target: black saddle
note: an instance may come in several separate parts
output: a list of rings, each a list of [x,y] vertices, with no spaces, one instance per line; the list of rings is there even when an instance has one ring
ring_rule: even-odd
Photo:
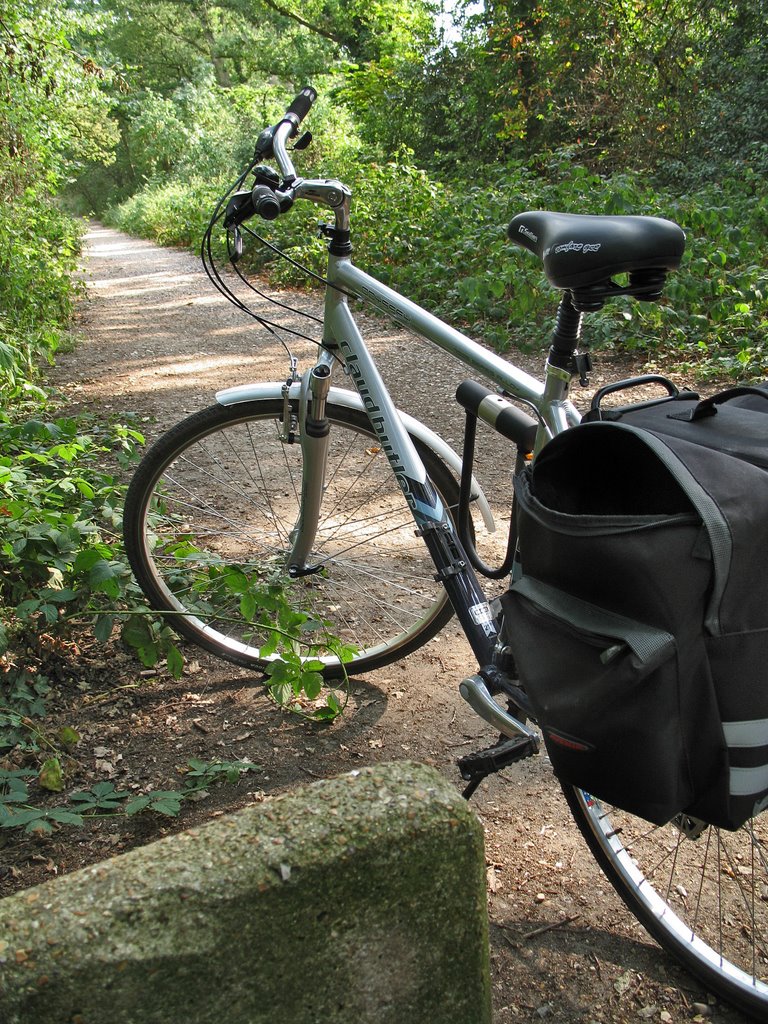
[[[679,266],[685,247],[685,234],[679,226],[668,220],[647,216],[604,216],[535,211],[518,214],[509,225],[508,234],[512,241],[536,254],[543,262],[545,274],[553,285],[562,289],[581,289],[607,282],[614,274],[659,271],[663,274]]]

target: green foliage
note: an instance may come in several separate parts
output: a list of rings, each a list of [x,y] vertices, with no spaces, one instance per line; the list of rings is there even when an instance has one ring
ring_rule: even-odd
[[[40,399],[42,393],[34,383],[40,361],[50,362],[60,344],[72,311],[76,288],[71,278],[79,254],[82,227],[30,189],[15,198],[13,202],[0,209],[0,396],[6,409],[11,404],[29,399]]]
[[[116,210],[111,213],[108,219],[118,227],[136,236],[150,238],[158,243],[184,246],[194,249],[198,248],[210,216],[210,211],[225,188],[221,182],[211,182],[197,178],[193,178],[187,181],[175,180],[167,183],[148,187],[127,200]]]
[[[468,174],[510,156],[527,159],[578,141],[588,147],[589,163],[609,171],[628,168],[653,170],[671,179],[673,170],[697,182],[721,174],[726,161],[734,174],[743,166],[764,170],[768,74],[765,26],[768,13],[765,0],[749,0],[738,4],[693,0],[650,0],[642,5],[610,0],[597,5],[583,0],[492,0],[481,5],[468,2],[453,7],[462,17],[462,35],[417,57],[405,49],[385,60],[345,68],[346,82],[338,94],[354,108],[366,140],[384,145],[389,154],[404,142],[414,148],[419,165]]]
[[[108,159],[108,149],[116,141],[115,126],[108,118],[108,97],[102,88],[113,83],[113,74],[72,49],[68,36],[74,28],[95,27],[95,21],[79,12],[69,11],[64,0],[47,0],[43,11],[37,0],[0,0],[0,196],[4,202],[33,186],[39,195],[49,194],[59,187],[63,178],[83,161]]]
[[[593,344],[648,352],[651,359],[696,368],[698,372],[758,378],[767,371],[768,289],[763,255],[768,231],[768,210],[758,175],[720,182],[717,188],[701,187],[680,195],[646,175],[626,173],[600,174],[581,161],[583,148],[575,147],[532,162],[511,161],[486,170],[486,181],[472,185],[458,179],[438,182],[406,161],[363,161],[358,153],[328,165],[325,171],[353,185],[353,238],[356,262],[404,294],[499,349],[545,345],[559,296],[547,284],[538,261],[510,245],[505,228],[514,213],[526,209],[549,209],[610,214],[645,214],[671,217],[685,229],[688,253],[680,270],[670,276],[662,303],[652,304],[617,299],[586,321],[585,339]],[[119,219],[133,230],[179,244],[196,244],[206,218],[202,209],[207,185],[193,180],[187,193],[181,183],[148,189],[120,208]],[[316,210],[305,203],[271,225],[253,225],[290,256],[320,275],[325,268],[325,244],[315,237]],[[268,273],[273,284],[305,285],[304,274],[253,243],[243,265]]]
[[[5,671],[0,677],[0,752],[15,750],[24,755],[28,753],[35,754],[49,744],[36,723],[41,721],[46,713],[45,699],[51,690],[46,676],[21,670],[15,672]]]
[[[78,730],[67,724],[53,735],[46,724],[49,683],[40,670],[52,652],[90,625],[99,641],[108,641],[117,625],[124,644],[135,651],[143,665],[153,666],[163,659],[170,674],[179,677],[184,663],[169,624],[148,610],[127,566],[120,536],[123,469],[129,468],[142,437],[132,426],[99,423],[86,417],[49,419],[40,416],[16,420],[2,414],[0,424],[0,513],[4,527],[0,550],[0,772],[0,827],[46,831],[63,824],[81,824],[86,816],[118,811],[131,816],[145,810],[175,817],[183,802],[215,782],[231,781],[253,765],[192,762],[183,790],[155,791],[137,796],[115,790],[106,782],[70,796],[67,806],[39,806],[28,780],[35,777],[37,793],[63,793],[67,783],[66,759],[79,741]],[[203,592],[229,595],[260,635],[266,631],[265,653],[288,656],[278,681],[290,687],[290,695],[278,690],[272,678],[267,686],[280,705],[320,721],[339,715],[343,707],[333,690],[321,697],[314,656],[329,650],[345,659],[353,655],[320,625],[292,608],[279,584],[253,581],[232,567],[209,563],[201,573],[200,614],[206,614]],[[18,770],[19,761],[38,768]]]
[[[188,783],[177,790],[153,790],[136,796],[127,790],[117,790],[111,781],[100,781],[87,789],[74,791],[68,795],[66,804],[52,807],[33,806],[30,785],[36,772],[28,769],[13,771],[0,768],[0,829],[22,829],[29,833],[49,833],[57,825],[83,826],[88,820],[119,815],[130,817],[147,811],[169,817],[177,817],[186,801],[200,799],[212,786],[225,782],[234,784],[246,773],[262,771],[259,766],[247,761],[224,762],[217,760],[209,762],[191,759],[184,776]],[[65,788],[61,765],[57,757],[46,760],[37,782],[42,789],[61,793]]]
[[[33,382],[38,361],[52,358],[69,321],[75,289],[72,280],[80,245],[81,227],[54,207],[52,198],[64,180],[86,160],[108,159],[108,148],[116,139],[107,111],[108,99],[102,88],[110,83],[112,75],[72,49],[66,34],[74,24],[83,25],[89,20],[81,16],[76,19],[61,0],[49,0],[43,13],[35,0],[0,0],[0,227],[0,397],[6,410],[14,403],[43,397]]]
[[[84,417],[47,420],[40,416],[15,420],[0,414],[0,514],[4,526],[0,550],[0,685],[5,693],[6,727],[16,729],[14,747],[30,750],[40,749],[40,728],[31,720],[43,717],[42,707],[24,708],[44,695],[33,678],[48,658],[47,647],[68,638],[74,630],[90,627],[102,643],[111,636],[115,622],[120,622],[123,642],[134,649],[145,664],[154,664],[163,656],[173,676],[181,674],[182,660],[169,626],[152,619],[125,560],[120,533],[123,485],[117,474],[133,460],[141,436],[134,428],[120,424],[103,425]],[[57,744],[45,743],[55,749],[68,743],[66,734]]]
[[[178,535],[162,552],[155,548],[155,556],[166,555],[179,566],[178,580],[168,576],[167,581],[172,588],[177,584],[183,589],[185,606],[200,618],[220,622],[229,617],[249,623],[243,636],[260,649],[262,658],[275,658],[267,668],[268,690],[275,701],[285,709],[316,720],[329,720],[338,716],[346,703],[335,690],[325,688],[321,673],[323,666],[319,658],[330,653],[344,663],[349,662],[357,651],[353,646],[343,644],[333,632],[330,624],[315,620],[292,604],[285,587],[285,577],[279,569],[270,577],[246,567],[241,567],[200,552],[190,536]],[[152,624],[137,616],[130,639],[142,658],[146,643],[151,660],[154,656]]]
[[[116,468],[129,463],[142,436],[134,428],[118,424],[102,425],[84,418],[59,418],[51,421],[35,417],[16,421],[0,414],[0,513],[3,517],[4,535],[0,550],[0,599],[8,611],[7,628],[25,638],[39,628],[50,629],[72,618],[97,617],[127,594],[129,575],[119,548],[120,506],[123,487],[105,465],[110,460]]]
[[[101,214],[110,203],[119,203],[117,210],[107,213],[108,219],[122,229],[162,243],[197,245],[213,205],[234,177],[233,170],[244,166],[252,155],[255,140],[265,125],[277,121],[286,108],[286,89],[280,86],[239,86],[227,90],[209,81],[179,85],[167,99],[148,92],[120,100],[123,135],[114,165],[108,169],[95,167],[77,181],[91,208]],[[361,144],[348,112],[333,104],[327,90],[313,107],[312,118],[317,140],[302,162],[307,174],[337,159],[350,165],[359,155]]]
[[[342,61],[371,62],[402,51],[426,46],[434,35],[430,3],[419,0],[307,0],[299,6],[276,0],[261,4],[248,0],[188,0],[183,6],[168,0],[101,0],[90,5],[97,12],[110,12],[106,37],[100,44],[108,54],[137,71],[142,83],[165,95],[173,91],[182,79],[198,81],[211,75],[217,84],[225,88],[275,78],[294,83],[315,78]]]
[[[768,19],[768,3],[764,0],[751,0],[734,6],[731,19],[726,23],[702,65],[700,81],[696,92],[700,119],[694,130],[680,173],[682,179],[697,184],[719,180],[723,172],[748,177],[757,172],[764,180],[768,170],[768,36],[764,28]]]
[[[462,37],[437,45],[428,6],[419,0],[383,0],[375,5],[313,0],[298,13],[280,2],[257,8],[232,0],[180,7],[168,0],[107,0],[111,19],[94,43],[134,68],[130,94],[112,93],[121,135],[113,168],[94,167],[79,180],[93,210],[115,200],[117,226],[163,243],[197,246],[212,204],[249,156],[260,129],[278,118],[297,83],[311,77],[322,97],[310,116],[316,144],[301,157],[302,173],[339,176],[353,187],[356,260],[405,293],[500,348],[543,340],[555,300],[535,264],[510,250],[503,229],[512,214],[530,206],[596,212],[672,213],[689,232],[689,260],[671,284],[667,302],[651,307],[619,302],[589,320],[592,336],[601,343],[673,353],[673,359],[751,375],[762,372],[765,318],[764,281],[758,256],[765,237],[764,205],[766,81],[765,0],[736,5],[712,0],[657,0],[644,4],[516,0],[464,6]],[[324,269],[324,247],[313,235],[318,211],[306,204],[268,228],[270,239],[318,274]],[[302,277],[271,253],[250,248],[242,267],[268,273],[274,284],[304,284]],[[722,202],[708,187],[728,177],[728,199]],[[704,211],[710,205],[722,213],[707,225]]]

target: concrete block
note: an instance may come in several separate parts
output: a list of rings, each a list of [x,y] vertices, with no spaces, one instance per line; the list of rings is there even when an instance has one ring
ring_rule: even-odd
[[[480,824],[455,789],[433,770],[416,764],[389,764],[321,782],[25,891],[0,902],[0,1020],[5,1024],[426,1024],[489,1024],[491,1017],[483,839]]]

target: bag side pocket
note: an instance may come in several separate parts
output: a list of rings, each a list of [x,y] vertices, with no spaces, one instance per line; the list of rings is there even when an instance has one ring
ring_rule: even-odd
[[[560,779],[656,823],[664,823],[684,808],[692,797],[681,719],[677,648],[673,635],[574,597],[526,575],[503,596],[505,633],[516,660],[520,680],[528,693],[539,720],[553,768]]]

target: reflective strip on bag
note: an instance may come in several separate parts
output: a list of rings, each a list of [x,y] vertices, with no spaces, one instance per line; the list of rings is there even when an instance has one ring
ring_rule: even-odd
[[[734,749],[749,749],[768,747],[768,718],[721,723],[727,746]],[[768,790],[768,764],[754,767],[730,767],[730,796],[739,797],[750,796],[760,794]]]
[[[728,722],[723,722],[722,726],[727,746],[737,748],[747,748],[768,746],[768,719],[755,719],[751,720]]]
[[[747,768],[730,768],[730,783],[729,790],[731,796],[740,797],[755,795],[765,792],[768,788],[768,764],[759,767]]]

